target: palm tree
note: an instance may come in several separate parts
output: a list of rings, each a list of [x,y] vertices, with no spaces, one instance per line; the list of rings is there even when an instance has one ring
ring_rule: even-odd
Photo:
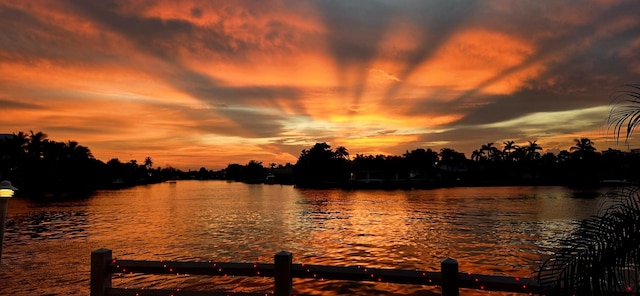
[[[523,161],[527,159],[527,148],[523,146],[517,146],[514,151],[509,154],[511,159],[514,161],[519,162]]]
[[[340,146],[335,149],[335,157],[337,158],[341,158],[349,160],[350,159],[348,151],[344,146]]]
[[[89,148],[86,147],[78,144],[78,142],[69,140],[66,145],[67,153],[70,158],[75,159],[93,159],[93,156],[89,149]]]
[[[150,169],[152,168],[153,162],[151,158],[152,157],[147,156],[144,161],[144,164],[145,168]]]
[[[532,160],[539,159],[541,155],[538,151],[538,150],[542,150],[542,146],[541,148],[537,143],[537,139],[533,141],[528,141],[529,145],[524,147],[526,151],[526,155],[527,159]]]
[[[477,150],[477,149],[473,151],[471,155],[471,159],[475,161],[479,161],[483,159],[484,157],[484,152],[481,150]]]
[[[495,144],[492,142],[485,145],[482,145],[480,151],[487,154],[487,159],[492,160],[494,156],[493,153],[493,148],[496,148],[492,146]]]
[[[573,140],[576,142],[576,145],[571,147],[570,150],[579,152],[586,153],[594,152],[596,149],[593,142],[588,138],[582,138]]]
[[[519,146],[515,145],[515,141],[506,141],[508,142],[503,142],[504,146],[503,148],[503,152],[508,153],[510,153],[518,147]]]
[[[503,143],[504,145],[502,152],[507,160],[511,160],[512,159],[511,154],[514,151],[519,147],[516,144],[515,146],[515,141],[508,141]]]
[[[42,158],[43,147],[43,143],[47,141],[47,135],[41,132],[35,133],[35,135],[33,131],[30,131],[31,135],[29,137],[29,142],[27,147],[30,156],[35,159],[39,159]]]
[[[503,155],[502,154],[501,150],[500,150],[496,147],[490,147],[490,159],[493,161],[498,161],[502,160]]]

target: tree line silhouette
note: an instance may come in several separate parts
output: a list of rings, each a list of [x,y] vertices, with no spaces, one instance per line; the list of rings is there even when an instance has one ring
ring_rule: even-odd
[[[543,148],[534,141],[530,141],[525,145],[518,145],[513,141],[504,142],[500,149],[495,143],[488,143],[473,151],[470,158],[452,148],[444,148],[437,152],[430,149],[417,148],[400,155],[369,155],[357,154],[352,158],[345,146],[339,146],[334,151],[328,143],[317,143],[308,149],[302,150],[296,164],[277,165],[272,163],[265,167],[261,161],[251,160],[246,165],[232,164],[219,171],[208,170],[203,167],[196,171],[182,171],[172,167],[154,168],[152,158],[147,156],[141,164],[134,160],[123,162],[116,158],[104,162],[94,158],[89,148],[74,141],[60,142],[49,139],[44,132],[19,132],[0,138],[0,178],[11,180],[20,190],[21,195],[42,196],[86,195],[97,189],[114,188],[179,179],[222,179],[256,183],[294,184],[299,187],[320,188],[336,187],[353,188],[428,188],[449,186],[522,185],[543,185],[596,186],[605,179],[635,181],[640,179],[640,173],[633,169],[640,163],[640,155],[611,149],[598,153],[594,143],[588,138],[576,139],[574,146],[557,154],[541,152]]]
[[[38,197],[46,197],[85,196],[97,189],[115,188],[140,184],[147,184],[177,177],[180,172],[172,167],[152,169],[153,162],[151,157],[147,157],[141,165],[135,159],[124,163],[115,158],[105,163],[94,158],[89,148],[81,145],[75,141],[59,142],[49,139],[44,132],[31,133],[19,132],[9,135],[4,135],[0,140],[0,178],[9,180],[20,189],[18,193],[23,196]]]
[[[597,153],[594,142],[587,138],[575,139],[575,145],[556,154],[550,152],[542,153],[543,148],[535,141],[530,141],[525,145],[518,145],[513,141],[504,142],[502,148],[498,148],[494,143],[488,143],[473,151],[470,158],[450,148],[443,148],[439,152],[421,148],[407,152],[400,156],[358,154],[353,158],[349,157],[348,150],[344,147],[338,147],[334,150],[326,143],[318,143],[308,150],[303,150],[295,166],[294,177],[296,185],[304,187],[324,187],[338,185],[353,187],[426,188],[448,186],[526,185],[559,185],[581,187],[592,187],[599,186],[602,180],[639,180],[640,174],[633,168],[640,164],[640,155],[612,149]]]

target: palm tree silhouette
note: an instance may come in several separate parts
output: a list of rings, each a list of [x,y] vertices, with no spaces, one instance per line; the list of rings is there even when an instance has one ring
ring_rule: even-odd
[[[481,150],[477,150],[477,149],[473,151],[471,155],[471,159],[475,161],[479,161],[483,159],[484,157],[484,152]]]
[[[524,147],[526,151],[526,155],[527,159],[532,160],[539,159],[541,155],[538,151],[538,150],[542,150],[542,146],[541,148],[537,143],[537,139],[533,141],[528,141],[529,145]]]
[[[573,139],[576,143],[574,146],[570,147],[570,151],[574,151],[574,152],[577,156],[578,159],[582,159],[591,155],[595,152],[596,149],[593,142],[589,139],[587,138],[581,138],[579,139]]]
[[[73,159],[92,159],[93,157],[92,153],[90,152],[89,148],[86,147],[78,144],[78,142],[69,140],[66,144],[66,148],[68,156]]]
[[[42,158],[43,148],[43,146],[44,142],[48,141],[47,139],[47,135],[42,132],[35,133],[35,135],[33,131],[30,131],[31,134],[29,138],[29,142],[27,147],[29,152],[30,156],[35,159],[39,159]]]
[[[512,158],[511,153],[517,149],[518,147],[519,146],[515,145],[515,141],[508,141],[503,143],[504,145],[503,150],[502,150],[506,160],[512,160]]]
[[[337,158],[341,158],[349,160],[350,159],[349,154],[347,148],[343,146],[340,146],[335,149],[335,157]]]
[[[151,158],[152,157],[147,156],[144,161],[143,165],[144,165],[146,169],[151,169],[153,164],[153,162]]]
[[[495,147],[493,142],[481,146],[480,152],[484,154],[485,150],[486,151],[487,159],[491,161],[497,161],[501,159],[501,151],[496,147]]]

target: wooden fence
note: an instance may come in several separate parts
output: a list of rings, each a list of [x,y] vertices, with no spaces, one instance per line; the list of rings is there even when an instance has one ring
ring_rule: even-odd
[[[441,286],[441,294],[445,296],[459,295],[459,289],[463,288],[532,294],[537,292],[539,287],[535,279],[464,273],[459,272],[457,261],[449,258],[441,260],[441,272],[428,272],[416,270],[403,270],[361,267],[359,266],[347,267],[299,264],[292,264],[292,253],[283,251],[274,256],[274,263],[189,262],[177,261],[154,261],[114,260],[110,249],[99,249],[91,252],[91,296],[122,296],[126,295],[145,296],[149,295],[176,296],[218,296],[225,295],[248,296],[266,295],[285,296],[294,295],[293,278],[314,278],[328,280],[360,281],[431,286]],[[274,277],[274,292],[264,293],[251,293],[171,290],[129,289],[112,287],[112,274],[137,274],[182,274],[212,276]]]

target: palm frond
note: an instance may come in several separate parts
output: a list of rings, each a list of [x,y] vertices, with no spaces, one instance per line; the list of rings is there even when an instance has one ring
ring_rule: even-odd
[[[616,142],[617,144],[622,134],[625,140],[625,144],[627,144],[631,136],[640,124],[640,84],[629,84],[624,86],[622,90],[615,92],[611,104],[611,109],[607,121],[608,130],[612,130]]]
[[[611,192],[604,196],[598,215],[584,220],[572,235],[562,241],[563,247],[543,264],[539,272],[538,277],[543,288],[541,293],[551,295],[615,295],[626,294],[635,295],[640,294],[640,186],[627,186]],[[631,136],[640,125],[640,84],[630,84],[620,91],[616,92],[607,122],[608,130],[612,129],[616,144],[623,135],[627,146]]]
[[[640,278],[640,187],[630,186],[611,192],[606,195],[599,214],[582,221],[577,229],[572,234],[560,243],[564,246],[544,263],[538,273],[538,278],[543,288],[541,292],[546,295],[618,295],[622,293],[639,294],[640,290],[639,282]]]

